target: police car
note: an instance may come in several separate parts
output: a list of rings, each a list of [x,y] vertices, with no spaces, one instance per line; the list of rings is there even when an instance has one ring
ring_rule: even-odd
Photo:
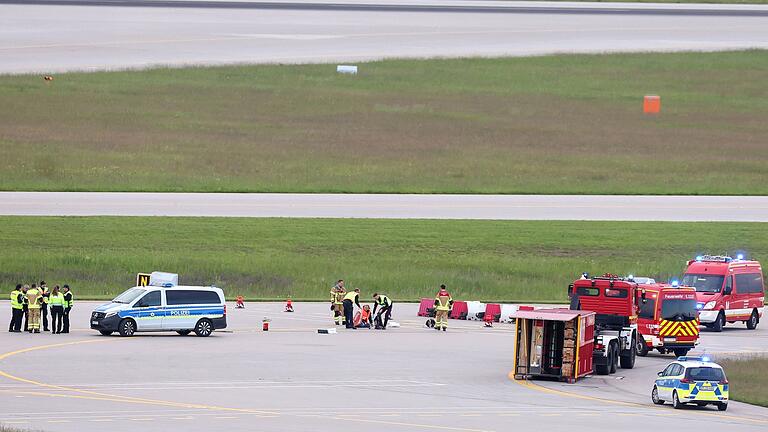
[[[729,385],[724,371],[721,366],[713,362],[707,356],[701,357],[681,356],[671,363],[663,371],[658,372],[658,376],[653,387],[651,397],[654,404],[661,405],[667,401],[671,401],[675,409],[680,409],[685,404],[691,403],[700,406],[711,404],[716,405],[720,411],[726,411],[729,397]]]
[[[130,336],[138,332],[174,331],[181,335],[187,335],[193,332],[198,336],[207,337],[215,330],[227,328],[225,296],[221,288],[197,286],[178,286],[178,275],[169,273],[153,272],[148,286],[136,286],[125,291],[110,302],[100,306],[91,313],[90,327],[106,336],[116,332],[123,336]]]

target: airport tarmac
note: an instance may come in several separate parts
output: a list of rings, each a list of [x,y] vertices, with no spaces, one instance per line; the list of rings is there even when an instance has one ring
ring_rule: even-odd
[[[113,0],[47,1],[1,0],[0,5],[0,73],[52,73],[75,70],[85,71],[159,66],[210,65],[238,63],[276,63],[353,62],[390,58],[539,55],[557,53],[583,53],[712,50],[768,48],[768,8],[764,5],[637,5],[593,3],[556,3],[490,1],[420,0],[259,1],[235,2],[209,1],[155,1]]]
[[[487,330],[481,322],[451,321],[447,333],[428,329],[416,314],[417,304],[395,304],[393,318],[403,326],[382,331],[339,329],[338,334],[320,335],[316,329],[332,327],[327,303],[295,303],[296,313],[282,313],[283,303],[249,303],[245,309],[228,308],[229,328],[208,338],[170,334],[146,334],[131,338],[103,337],[87,328],[89,313],[98,303],[77,301],[73,314],[73,332],[68,335],[0,333],[0,422],[16,427],[50,431],[118,431],[183,429],[190,432],[224,429],[231,431],[333,431],[359,428],[368,431],[498,431],[514,429],[561,431],[593,431],[597,424],[634,431],[643,422],[674,430],[695,428],[763,431],[768,424],[768,409],[732,402],[724,413],[708,408],[673,409],[669,406],[653,406],[648,394],[655,374],[673,357],[656,355],[638,359],[637,367],[609,377],[591,377],[572,385],[549,382],[514,382],[507,377],[512,367],[513,326],[504,323]],[[737,324],[718,334],[704,331],[699,351],[735,355],[768,352],[768,326],[762,325],[754,333]],[[5,301],[0,310],[0,320],[8,321],[9,307]],[[263,317],[271,319],[269,332],[260,331]]]

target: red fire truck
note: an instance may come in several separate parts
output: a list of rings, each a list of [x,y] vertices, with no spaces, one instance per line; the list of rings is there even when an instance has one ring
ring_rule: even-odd
[[[574,281],[569,287],[570,310],[582,310],[595,312],[593,366],[596,373],[603,375],[614,373],[619,365],[623,368],[630,369],[634,367],[638,344],[640,340],[638,329],[638,284],[631,280],[625,279],[610,274],[606,274],[601,277],[585,278]]]
[[[748,329],[755,330],[763,314],[765,298],[763,277],[761,266],[758,261],[747,260],[740,254],[735,259],[728,256],[699,256],[689,261],[681,284],[695,288],[699,311],[699,318],[702,324],[716,331],[721,331],[727,322],[731,323],[740,321],[745,323]]]
[[[696,291],[692,288],[666,284],[638,284],[639,296],[638,330],[641,336],[638,345],[638,355],[645,356],[651,350],[655,349],[664,354],[672,351],[676,356],[683,356],[698,344],[699,334],[697,312]]]

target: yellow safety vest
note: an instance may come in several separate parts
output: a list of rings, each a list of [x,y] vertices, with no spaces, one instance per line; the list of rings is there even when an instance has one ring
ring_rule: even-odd
[[[344,296],[343,300],[349,300],[353,302],[354,303],[357,298],[359,295],[360,294],[354,291],[350,291]]]
[[[50,297],[49,302],[50,306],[61,306],[63,307],[65,302],[63,294],[59,293],[57,294],[51,294]]]
[[[21,309],[23,308],[23,304],[19,301],[19,296],[21,292],[17,290],[15,290],[11,292],[10,296],[10,300],[12,309]]]

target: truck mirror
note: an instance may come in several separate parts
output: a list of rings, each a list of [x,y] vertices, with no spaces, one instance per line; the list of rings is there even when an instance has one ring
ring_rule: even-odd
[[[657,376],[663,376],[663,371],[659,371],[661,372],[657,372]]]

